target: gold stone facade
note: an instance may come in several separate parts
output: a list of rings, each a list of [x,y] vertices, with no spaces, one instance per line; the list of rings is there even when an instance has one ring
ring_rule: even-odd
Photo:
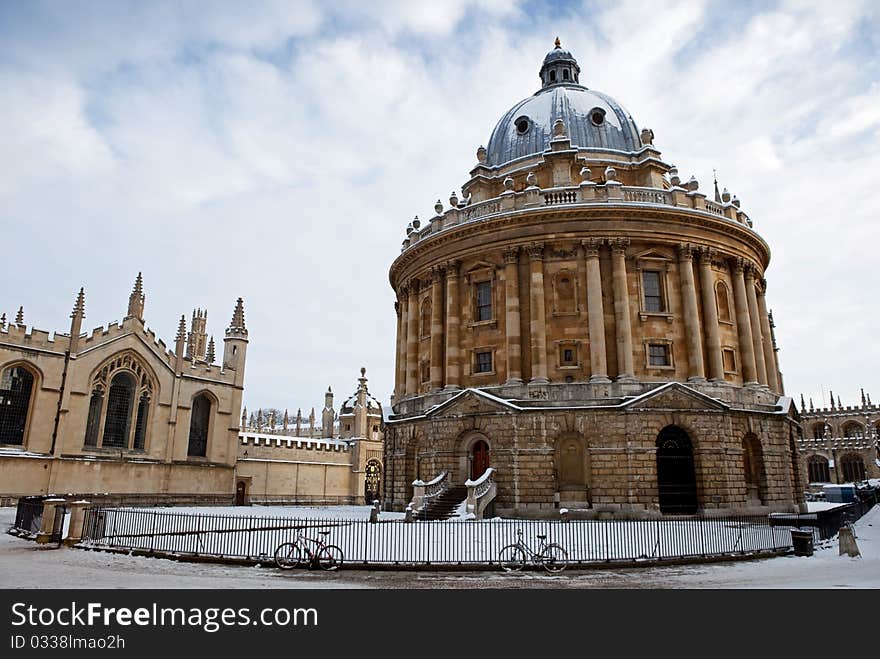
[[[498,486],[497,510],[546,515],[561,506],[630,513],[797,509],[803,485],[796,452],[797,410],[785,396],[766,301],[769,249],[736,199],[716,189],[713,201],[661,159],[650,130],[640,131],[617,103],[578,84],[580,69],[570,54],[556,46],[541,68],[542,90],[513,109],[500,122],[461,191],[424,226],[414,221],[390,272],[398,316],[397,363],[393,413],[386,427],[387,507],[402,508],[410,500],[414,478],[429,479],[446,469],[458,483],[473,477],[470,452],[476,441],[488,444]],[[557,99],[550,117],[528,111],[552,94]],[[673,505],[673,480],[687,480],[681,506]],[[597,105],[581,114],[560,111],[576,102]],[[687,464],[684,477],[667,457],[679,454]]]

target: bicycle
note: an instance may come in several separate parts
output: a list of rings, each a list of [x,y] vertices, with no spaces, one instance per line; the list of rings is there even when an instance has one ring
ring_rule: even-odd
[[[505,546],[499,551],[499,563],[504,571],[509,572],[522,570],[528,560],[536,564],[540,564],[549,573],[559,573],[564,570],[569,560],[567,551],[560,545],[556,543],[546,543],[546,535],[539,535],[535,536],[541,541],[537,553],[524,543],[521,530],[517,530],[518,539],[516,543]]]
[[[311,538],[304,535],[302,530],[298,530],[295,539],[291,542],[286,542],[279,545],[274,552],[274,559],[277,566],[282,569],[292,569],[299,566],[305,562],[312,566],[316,564],[322,569],[329,571],[338,569],[343,564],[343,552],[338,546],[326,544],[326,539]],[[318,531],[319,536],[328,536],[330,531]],[[309,546],[314,544],[314,550]]]

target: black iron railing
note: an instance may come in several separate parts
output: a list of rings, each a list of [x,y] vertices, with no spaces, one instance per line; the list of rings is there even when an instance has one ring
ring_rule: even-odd
[[[834,537],[845,524],[856,522],[874,506],[880,503],[880,489],[871,489],[859,493],[856,501],[827,510],[800,514],[771,514],[771,523],[798,528],[813,528],[815,536],[820,540],[826,540]]]
[[[16,517],[13,529],[19,532],[27,534],[37,534],[40,530],[42,522],[43,510],[43,501],[45,497],[41,496],[30,496],[18,498],[16,513]]]
[[[89,547],[134,550],[163,555],[200,556],[270,562],[278,545],[292,539],[300,529],[306,536],[317,537],[319,531],[330,531],[325,541],[343,549],[346,565],[496,565],[501,548],[515,541],[520,530],[526,543],[537,545],[539,534],[564,547],[572,564],[620,562],[651,562],[680,559],[769,553],[787,550],[792,545],[790,527],[770,523],[768,516],[745,516],[718,518],[690,516],[644,520],[581,520],[561,521],[500,519],[480,521],[420,521],[409,523],[399,520],[371,523],[367,520],[323,519],[197,514],[132,509],[95,507],[87,510],[82,544]]]

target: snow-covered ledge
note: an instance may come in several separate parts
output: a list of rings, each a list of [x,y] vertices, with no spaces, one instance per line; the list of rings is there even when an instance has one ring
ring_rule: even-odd
[[[427,500],[435,497],[445,490],[449,485],[448,477],[449,475],[448,471],[443,471],[430,481],[427,482],[417,479],[412,482],[413,488],[413,498],[410,505],[414,511],[418,511],[423,508]]]
[[[480,477],[474,480],[469,479],[464,483],[468,489],[468,493],[466,503],[466,511],[469,517],[472,513],[471,519],[482,519],[484,511],[490,502],[493,501],[497,493],[497,487],[494,481],[495,468],[489,467]]]

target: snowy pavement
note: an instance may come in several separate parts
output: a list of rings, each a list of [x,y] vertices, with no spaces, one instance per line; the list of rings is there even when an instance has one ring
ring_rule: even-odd
[[[862,558],[838,557],[837,542],[828,543],[811,557],[789,556],[751,561],[647,568],[569,570],[557,577],[535,572],[508,575],[493,571],[450,572],[344,570],[336,573],[302,570],[283,572],[275,568],[240,567],[131,556],[73,549],[49,549],[4,533],[0,534],[0,588],[303,588],[307,589],[402,588],[449,588],[453,589],[520,588],[880,588],[880,507],[876,507],[854,525]],[[0,508],[0,530],[5,531],[14,521],[14,508]]]

